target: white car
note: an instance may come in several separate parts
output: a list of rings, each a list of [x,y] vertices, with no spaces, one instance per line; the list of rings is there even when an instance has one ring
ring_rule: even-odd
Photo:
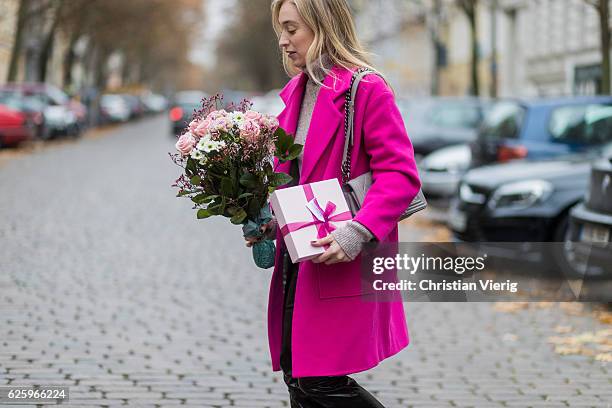
[[[422,184],[422,190],[427,197],[438,198],[451,198],[456,192],[462,175],[468,170],[471,160],[471,151],[469,145],[464,144],[441,148],[426,156],[418,163],[419,173]]]
[[[107,94],[102,96],[100,101],[100,105],[101,113],[105,121],[116,122],[127,122],[130,118],[130,108],[126,102],[125,99],[118,95]]]

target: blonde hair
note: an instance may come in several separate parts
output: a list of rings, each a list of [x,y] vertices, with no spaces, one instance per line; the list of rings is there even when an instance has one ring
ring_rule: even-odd
[[[282,32],[282,27],[279,23],[279,16],[281,7],[286,1],[290,1],[296,6],[298,13],[307,25],[314,33],[314,39],[307,52],[306,59],[306,71],[316,84],[322,85],[323,78],[316,73],[330,74],[331,70],[326,67],[322,59],[324,53],[331,64],[340,66],[346,69],[358,67],[366,67],[380,74],[369,62],[370,55],[361,44],[357,36],[354,22],[346,0],[273,0],[271,6],[273,27],[279,39]],[[283,65],[288,75],[293,76],[299,73],[300,69],[294,66],[286,54],[282,52]]]

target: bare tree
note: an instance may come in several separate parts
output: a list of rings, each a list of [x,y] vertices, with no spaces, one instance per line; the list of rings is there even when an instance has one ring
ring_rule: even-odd
[[[79,39],[87,39],[86,55],[81,57],[87,64],[93,83],[103,88],[107,81],[106,63],[111,54],[118,53],[122,55],[127,66],[124,72],[131,73],[125,78],[132,82],[156,82],[162,77],[170,81],[179,76],[181,67],[187,64],[189,51],[194,37],[203,21],[203,0],[194,0],[20,0],[15,32],[16,36],[11,56],[8,81],[17,80],[20,59],[26,55],[27,78],[43,81],[47,78],[47,68],[58,33],[67,40],[68,47],[63,57],[63,86],[70,86],[72,81],[71,70],[77,58],[74,49]]]
[[[252,90],[265,91],[281,86],[286,82],[286,75],[282,69],[281,58],[277,39],[272,27],[269,0],[238,1],[234,9],[236,13],[234,20],[227,28],[220,40],[217,47],[217,70],[223,72],[222,82],[226,86],[238,87],[244,90]]]
[[[468,19],[470,27],[471,54],[470,79],[470,94],[477,96],[480,94],[479,89],[480,88],[479,81],[478,65],[479,65],[478,35],[477,24],[477,14],[478,0],[457,0],[457,3],[460,8],[465,14]]]
[[[445,64],[445,45],[440,34],[440,27],[442,23],[444,13],[442,4],[442,0],[433,0],[431,7],[428,11],[427,16],[427,22],[429,34],[431,38],[432,43],[434,60],[432,66],[431,95],[439,95],[440,91],[440,73],[442,68]]]
[[[609,24],[610,12],[608,0],[583,0],[588,4],[594,7],[598,11],[600,26],[600,45],[602,61],[601,67],[602,73],[601,94],[610,94],[612,91],[611,87],[610,62],[611,29]]]
[[[20,0],[18,10],[15,29],[15,38],[11,52],[7,81],[10,82],[16,81],[18,73],[19,59],[21,55],[24,41],[24,33],[28,18],[28,13],[30,5],[30,0]]]

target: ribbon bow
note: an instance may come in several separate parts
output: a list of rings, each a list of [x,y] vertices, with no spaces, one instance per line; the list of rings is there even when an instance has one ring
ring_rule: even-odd
[[[314,196],[310,185],[302,185],[306,196],[307,202],[306,206],[313,217],[313,221],[288,223],[281,228],[281,233],[285,236],[288,234],[310,226],[315,225],[317,229],[317,238],[323,238],[336,229],[332,222],[351,220],[353,216],[349,210],[338,214],[334,214],[337,207],[332,201],[328,201],[324,211]],[[326,249],[330,246],[325,244],[324,248]]]

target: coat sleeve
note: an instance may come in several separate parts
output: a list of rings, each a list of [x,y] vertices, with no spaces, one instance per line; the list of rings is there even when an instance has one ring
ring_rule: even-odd
[[[369,229],[378,241],[383,240],[397,224],[400,216],[416,196],[421,186],[415,161],[413,148],[406,131],[402,117],[396,104],[394,96],[381,79],[374,85],[365,105],[363,125],[363,141],[365,150],[370,162],[370,168],[372,172],[372,184],[365,197],[363,204],[354,219]]]

